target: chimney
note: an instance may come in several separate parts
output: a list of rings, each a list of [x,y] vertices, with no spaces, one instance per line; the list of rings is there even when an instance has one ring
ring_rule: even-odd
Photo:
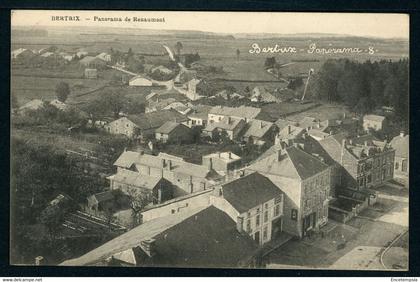
[[[209,170],[212,170],[213,168],[213,162],[211,157],[210,157],[208,162],[208,166]]]
[[[168,160],[168,163],[167,167],[168,165],[168,170],[171,170],[172,168],[172,161],[170,160]]]
[[[243,217],[239,216],[237,218],[237,222],[236,227],[238,232],[241,233],[244,231],[243,228]]]
[[[282,157],[282,150],[279,150],[277,153],[277,161],[281,161]]]
[[[321,124],[319,120],[317,122],[317,128],[320,128],[321,126]]]
[[[228,153],[228,158],[231,159],[232,159],[232,158],[231,154],[233,153],[229,152]]]
[[[260,129],[264,128],[263,127],[263,123],[264,122],[260,121]]]
[[[231,116],[227,117],[227,124],[230,124],[231,122],[231,117],[229,117]]]
[[[35,265],[38,266],[39,266],[44,264],[44,257],[42,256],[37,256],[35,259]]]
[[[149,239],[146,240],[142,241],[141,240],[141,245],[143,250],[149,257],[153,257],[155,254],[155,239],[151,239],[153,238]]]
[[[400,137],[404,137],[405,136],[405,132],[403,131],[400,132]]]
[[[291,125],[288,125],[287,128],[287,134],[291,134]]]
[[[345,148],[346,146],[346,139],[343,139],[342,142],[342,148]],[[351,139],[350,141],[350,145],[352,143]]]
[[[346,113],[344,111],[343,115],[343,119],[346,119]]]

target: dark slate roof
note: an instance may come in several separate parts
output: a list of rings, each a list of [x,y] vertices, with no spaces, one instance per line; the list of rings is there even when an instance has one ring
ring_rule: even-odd
[[[151,258],[146,255],[141,248],[134,249],[136,256],[137,266],[157,266],[180,267],[235,267],[239,265],[241,261],[245,261],[252,257],[258,250],[257,244],[249,237],[241,234],[237,231],[235,222],[226,214],[212,205],[167,230],[154,237],[155,240],[156,254]]]
[[[172,120],[172,121],[183,122],[189,120],[186,116],[172,109],[168,110],[162,110],[154,112],[147,113],[139,115],[131,115],[127,117],[130,121],[136,124],[139,128],[144,130],[149,129],[157,128],[161,126],[166,122]]]
[[[168,134],[173,131],[176,127],[180,126],[184,126],[179,123],[172,121],[167,121],[161,126],[157,129],[156,128],[156,132],[166,134]]]
[[[293,146],[286,149],[287,153],[299,175],[301,179],[305,179],[323,171],[329,167],[317,158],[307,153],[302,150]]]
[[[272,199],[278,197],[282,193],[281,190],[266,177],[256,172],[232,181],[226,184],[222,185],[223,193],[223,197],[240,213],[246,212],[251,209]]]
[[[252,257],[258,250],[258,246],[249,236],[240,234],[236,229],[236,224],[229,216],[217,208],[211,206],[151,220],[115,238],[101,246],[78,258],[66,261],[60,264],[70,266],[95,265],[120,252],[132,249],[134,254],[137,266],[204,267],[236,267],[240,262]],[[147,256],[139,246],[141,241],[150,238],[155,239],[155,255],[151,257]]]

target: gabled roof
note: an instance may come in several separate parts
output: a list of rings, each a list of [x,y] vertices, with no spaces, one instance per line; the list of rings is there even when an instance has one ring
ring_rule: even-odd
[[[119,170],[117,173],[109,177],[109,179],[115,181],[137,187],[144,188],[151,190],[156,187],[156,186],[162,178],[160,177],[156,177],[148,175],[141,175],[137,172],[132,171],[128,170]]]
[[[382,121],[386,118],[383,116],[382,116],[370,114],[371,115],[366,115],[362,118],[365,120],[369,120],[379,122],[384,122]]]
[[[270,93],[263,87],[255,87],[253,90],[252,100],[253,99],[257,99],[263,102],[277,102],[280,100]]]
[[[293,146],[293,147],[286,148],[286,151],[301,179],[305,179],[310,177],[323,171],[328,168],[328,166],[315,157],[309,154],[304,151]]]
[[[88,197],[91,198],[95,198],[97,201],[99,203],[115,199],[112,193],[112,191],[105,191],[103,192],[97,193],[90,196]]]
[[[173,156],[162,154],[156,156],[148,154],[126,151],[118,158],[114,165],[126,168],[130,167],[134,164],[144,165],[157,168],[163,168],[164,162],[165,159],[165,165],[167,165],[167,161],[171,160],[171,171],[200,178],[216,177],[221,176],[216,173],[212,176],[212,172],[207,166],[190,163],[185,161],[180,158],[177,159]]]
[[[235,107],[215,106],[209,112],[209,114],[214,114],[226,116],[237,117],[249,119],[252,119],[256,117],[261,111],[261,109],[259,108],[245,106]]]
[[[301,127],[299,127],[292,125],[289,124],[281,130],[279,131],[278,135],[280,139],[294,139],[300,136],[304,133],[305,129]],[[290,133],[289,131],[290,128]]]
[[[161,126],[157,129],[156,130],[157,133],[168,134],[172,132],[174,130],[179,126],[185,126],[181,124],[173,121],[167,121]]]
[[[138,159],[139,160],[142,153],[138,152],[128,151],[124,151],[114,163],[113,165],[116,166],[126,168],[130,168],[134,162],[135,163]]]
[[[321,172],[328,168],[328,166],[315,157],[294,146],[290,146],[279,152],[278,151],[264,158],[258,160],[249,166],[249,169],[263,173],[300,179],[303,180]]]
[[[32,110],[36,110],[44,106],[44,101],[40,99],[33,99],[20,107],[19,110],[25,110],[27,109]]]
[[[217,128],[218,129],[220,129],[230,131],[234,130],[234,129],[241,124],[245,123],[243,119],[235,118],[233,118],[226,116],[225,117],[224,116],[220,122],[218,122],[208,123],[205,129],[203,130],[206,131],[211,132]]]
[[[189,120],[186,116],[172,109],[168,110],[162,110],[143,114],[139,115],[129,115],[127,118],[134,123],[141,129],[143,130],[157,128],[164,124],[166,122],[170,120],[179,122],[183,122]]]
[[[244,137],[254,137],[261,138],[272,128],[273,124],[273,123],[265,121],[259,120],[253,120],[248,123],[249,124],[249,128],[247,130],[244,135]]]
[[[405,135],[403,136],[399,135],[395,137],[394,137],[390,143],[391,145],[395,150],[395,156],[397,157],[408,158],[409,152],[409,135]]]
[[[286,125],[292,125],[296,126],[297,124],[297,122],[287,120],[280,118],[276,121],[275,122],[276,126],[281,130],[286,127],[288,126]]]
[[[223,197],[240,213],[246,212],[251,209],[281,195],[282,194],[281,190],[266,177],[256,172],[255,172],[222,185]]]
[[[103,62],[100,59],[92,56],[87,56],[83,58],[79,61],[79,62],[83,64],[87,64],[92,62],[94,61]]]
[[[200,208],[194,209],[180,213],[154,219],[146,222],[115,238],[111,240],[78,258],[67,260],[60,264],[66,266],[76,266],[91,265],[106,259],[117,253],[139,246],[141,241],[149,239],[154,237],[185,220],[203,209],[201,206]]]

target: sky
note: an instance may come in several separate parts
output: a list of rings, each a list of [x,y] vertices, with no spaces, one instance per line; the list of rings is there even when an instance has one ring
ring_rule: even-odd
[[[307,33],[328,33],[358,36],[369,36],[385,38],[409,38],[409,14],[359,13],[305,13],[261,12],[182,12],[126,11],[80,11],[70,10],[66,11],[52,10],[13,10],[12,15],[12,26],[38,26],[71,26],[114,27],[171,30],[192,30],[231,34],[244,33],[275,33],[284,34]],[[127,18],[139,17],[165,18],[165,22],[121,22],[95,21],[95,16],[102,18],[114,17]],[[53,21],[52,16],[79,16],[81,21],[77,22],[64,21]]]

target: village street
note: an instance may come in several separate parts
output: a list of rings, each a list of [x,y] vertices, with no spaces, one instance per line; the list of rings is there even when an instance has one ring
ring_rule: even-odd
[[[319,235],[314,238],[306,238],[301,241],[292,241],[271,253],[267,258],[267,268],[287,268],[294,267],[344,269],[368,269],[373,270],[394,269],[408,269],[408,213],[408,189],[398,187],[394,185],[387,185],[378,188],[378,203],[364,211],[357,217],[344,224],[339,223],[331,220],[323,229],[326,234],[323,238]],[[346,242],[345,247],[340,249],[336,247],[342,242]]]

